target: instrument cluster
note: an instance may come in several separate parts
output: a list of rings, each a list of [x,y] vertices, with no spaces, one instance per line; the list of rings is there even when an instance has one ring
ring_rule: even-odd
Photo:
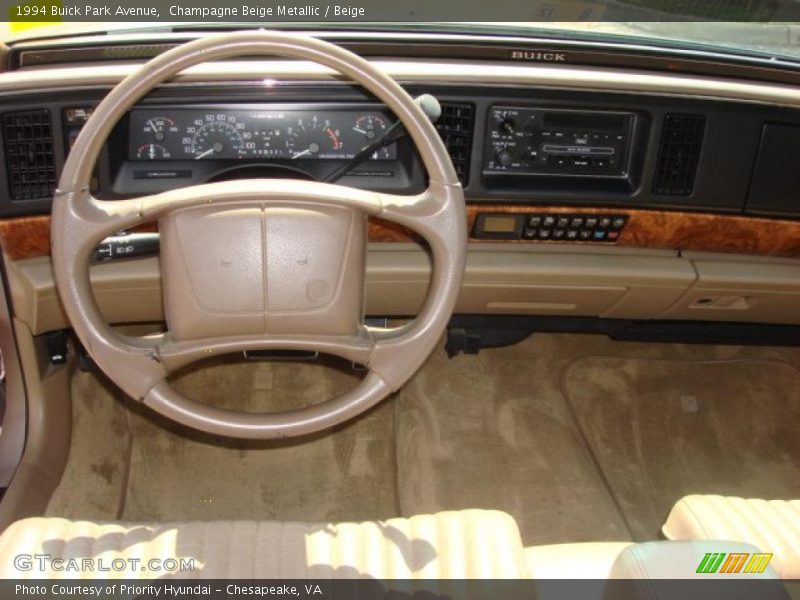
[[[129,160],[144,161],[238,159],[291,160],[346,160],[351,158],[389,129],[395,121],[386,113],[379,110],[365,110],[258,106],[224,108],[218,107],[144,108],[131,110],[129,119]],[[397,156],[396,143],[377,151],[369,160],[395,160]]]

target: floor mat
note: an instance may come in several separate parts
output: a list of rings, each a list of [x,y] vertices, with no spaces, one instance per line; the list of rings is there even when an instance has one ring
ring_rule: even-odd
[[[796,426],[800,419],[800,372],[787,362],[765,359],[694,360],[587,356],[577,360],[564,372],[565,391],[579,424],[636,540],[655,539],[673,503],[687,493],[740,495],[775,499],[800,497],[800,437]]]
[[[391,400],[329,433],[290,440],[244,441],[201,435],[168,424],[148,411],[136,416],[132,425],[133,445],[127,495],[122,516],[125,520],[230,519],[329,521],[386,518],[396,515],[394,437]],[[175,389],[196,400],[236,410],[271,412],[295,408],[326,400],[357,385],[358,379],[353,371],[325,361],[314,364],[291,362],[245,362],[237,358],[194,367],[175,381]]]
[[[71,380],[72,416],[72,430],[69,453],[64,474],[48,505],[46,515],[70,518],[95,518],[108,520],[118,518],[124,500],[131,440],[127,409],[116,399],[120,394],[117,388],[103,376],[76,370]]]
[[[564,357],[558,353],[553,337],[530,338],[517,346],[486,350],[475,356],[462,355],[451,360],[440,350],[398,395],[398,469],[400,505],[404,516],[444,509],[489,508],[504,510],[517,519],[525,545],[602,540],[629,540],[629,535],[609,493],[595,467],[561,393],[555,373]]]
[[[709,492],[800,498],[799,451],[791,426],[797,423],[800,355],[795,349],[613,342],[604,336],[536,334],[517,345],[449,359],[439,347],[418,374],[398,393],[358,419],[327,432],[297,440],[242,442],[208,436],[177,427],[124,396],[101,375],[77,372],[73,380],[73,436],[66,471],[48,507],[47,515],[104,520],[156,521],[160,520],[265,519],[315,521],[376,519],[471,507],[503,509],[518,521],[525,544],[626,540],[632,538],[626,517],[638,539],[654,539],[671,503],[685,492]],[[176,387],[199,401],[250,411],[273,411],[320,401],[357,384],[358,375],[340,363],[247,362],[233,356],[197,364],[177,378]]]

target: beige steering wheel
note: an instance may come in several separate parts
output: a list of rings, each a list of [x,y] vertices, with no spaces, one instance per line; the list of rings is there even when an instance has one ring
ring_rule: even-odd
[[[119,83],[96,108],[69,154],[54,198],[52,220],[52,254],[57,287],[73,329],[99,367],[126,393],[166,417],[195,429],[231,437],[259,439],[294,436],[324,430],[363,412],[403,385],[425,361],[447,326],[461,284],[466,254],[466,221],[463,192],[447,152],[431,122],[397,83],[370,63],[342,48],[310,37],[274,32],[242,32],[201,38],[159,55]],[[331,68],[365,87],[397,115],[415,143],[429,175],[429,188],[419,195],[402,196],[364,191],[337,185],[282,179],[254,179],[198,185],[122,201],[101,201],[90,195],[89,184],[92,168],[115,123],[149,90],[187,68],[206,61],[240,56],[270,55],[309,60]],[[306,408],[276,413],[241,413],[213,407],[182,396],[171,387],[166,377],[178,368],[210,356],[256,349],[316,350],[364,364],[370,370],[358,386],[347,393]],[[132,338],[119,335],[104,322],[93,295],[89,277],[89,260],[97,244],[113,232],[158,219],[162,240],[161,267],[168,332],[155,338]],[[399,329],[368,328],[363,321],[367,216],[376,216],[410,228],[428,241],[433,259],[433,274],[426,302],[416,319]]]

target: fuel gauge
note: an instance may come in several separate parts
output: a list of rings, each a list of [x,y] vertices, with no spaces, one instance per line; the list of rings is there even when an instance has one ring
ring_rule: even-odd
[[[356,118],[352,127],[352,131],[363,136],[359,147],[364,148],[383,136],[389,128],[387,121],[382,115],[372,114],[365,114]],[[389,160],[394,159],[396,154],[395,145],[391,145],[382,147],[377,150],[370,156],[370,160]]]
[[[362,115],[357,118],[352,128],[355,132],[363,135],[369,143],[384,133],[387,129],[387,123],[383,117],[376,115]]]

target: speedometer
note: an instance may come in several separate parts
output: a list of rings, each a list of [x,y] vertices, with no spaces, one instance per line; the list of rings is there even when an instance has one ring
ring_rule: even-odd
[[[195,132],[191,139],[189,152],[195,160],[210,158],[241,158],[244,154],[244,139],[234,124],[223,122],[212,122],[201,126]]]

